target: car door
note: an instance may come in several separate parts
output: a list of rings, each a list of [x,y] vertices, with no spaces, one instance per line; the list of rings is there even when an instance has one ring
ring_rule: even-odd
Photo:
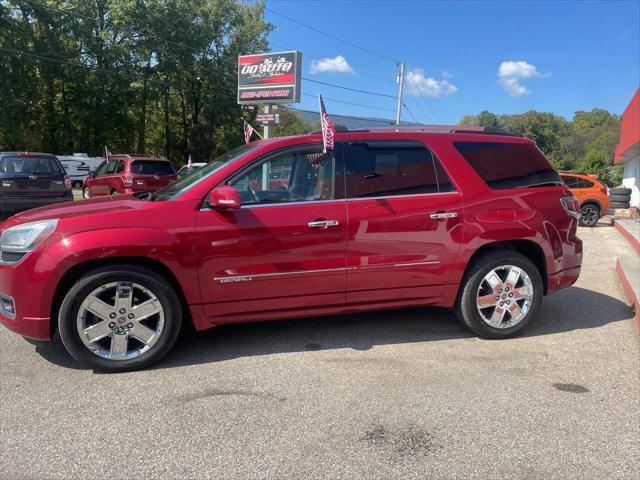
[[[436,302],[443,293],[462,240],[462,206],[461,197],[440,162],[424,144],[414,141],[365,141],[341,144],[342,157],[345,165],[348,225],[347,238],[347,303],[403,301]]]
[[[238,190],[242,205],[240,209],[218,210],[204,208],[199,212],[196,228],[196,247],[199,258],[198,274],[205,314],[211,318],[222,319],[233,316],[252,317],[273,315],[277,312],[312,312],[318,308],[345,304],[346,279],[345,252],[347,227],[343,175],[341,170],[337,171],[334,153],[323,154],[319,145],[311,145],[287,149],[267,156],[226,181]],[[289,171],[289,176],[278,183],[277,189],[270,189],[271,172],[277,171]]]
[[[99,196],[108,195],[110,192],[110,180],[115,170],[117,163],[117,159],[110,159],[102,164],[96,172],[95,178],[92,180],[91,187],[91,196]]]

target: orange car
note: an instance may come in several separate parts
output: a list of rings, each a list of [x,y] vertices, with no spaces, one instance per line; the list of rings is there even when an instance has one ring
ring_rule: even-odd
[[[561,172],[560,176],[578,200],[581,208],[580,225],[590,227],[595,226],[600,218],[608,213],[609,205],[609,201],[607,187],[599,181],[597,175],[584,174],[569,172]]]

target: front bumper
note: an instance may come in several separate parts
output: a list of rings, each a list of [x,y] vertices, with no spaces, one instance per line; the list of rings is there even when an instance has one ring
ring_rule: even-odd
[[[51,304],[53,292],[49,282],[49,275],[52,269],[51,259],[45,252],[33,251],[16,265],[0,264],[0,295],[11,298],[14,304],[15,314],[0,308],[0,324],[21,335],[37,340],[50,340],[50,324]]]

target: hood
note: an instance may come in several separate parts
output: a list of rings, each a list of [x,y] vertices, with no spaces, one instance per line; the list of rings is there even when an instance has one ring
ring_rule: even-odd
[[[35,221],[53,219],[63,219],[102,214],[139,210],[145,207],[149,202],[145,200],[141,200],[131,195],[126,196],[106,197],[76,201],[71,201],[38,208],[19,213],[11,217],[4,222],[0,224],[3,229],[7,228],[14,225]]]

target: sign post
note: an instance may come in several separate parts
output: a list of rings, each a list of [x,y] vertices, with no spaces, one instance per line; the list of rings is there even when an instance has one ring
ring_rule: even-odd
[[[256,119],[263,127],[263,139],[269,139],[271,126],[279,123],[279,116],[272,113],[272,105],[283,103],[296,103],[300,102],[302,55],[298,50],[250,55],[242,55],[238,57],[238,94],[237,103],[243,105],[263,105],[263,114],[256,115]],[[263,190],[268,190],[268,163],[263,164],[262,186]]]

